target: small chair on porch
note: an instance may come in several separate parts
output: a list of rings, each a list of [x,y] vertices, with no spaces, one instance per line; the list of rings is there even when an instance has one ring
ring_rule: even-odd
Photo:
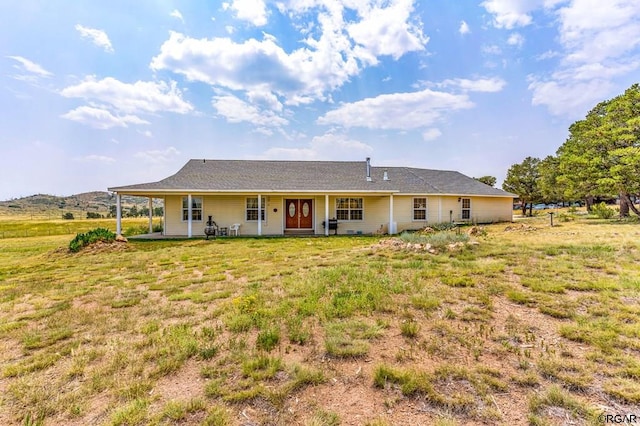
[[[238,236],[239,234],[239,229],[241,225],[240,223],[233,223],[229,228],[229,235],[233,235]]]
[[[213,236],[215,239],[215,237],[218,233],[219,228],[215,221],[213,220],[212,216],[208,216],[208,220],[205,227],[204,232],[208,241],[209,237],[209,236]]]

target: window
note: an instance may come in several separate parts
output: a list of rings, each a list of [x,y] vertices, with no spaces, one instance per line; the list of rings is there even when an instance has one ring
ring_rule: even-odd
[[[422,221],[427,220],[427,198],[413,198],[413,221]]]
[[[355,221],[363,220],[363,198],[336,198],[336,217],[338,220],[342,220],[346,221],[350,220]]]
[[[246,198],[246,221],[258,221],[258,197],[252,198]],[[265,221],[266,197],[261,197],[261,214],[260,216],[262,221]]]
[[[471,214],[470,198],[462,198],[462,203],[461,218],[464,220],[468,220],[471,218]]]
[[[191,197],[192,207],[192,221],[202,221],[202,205],[203,201],[202,197]],[[188,197],[182,197],[182,221],[188,221]]]

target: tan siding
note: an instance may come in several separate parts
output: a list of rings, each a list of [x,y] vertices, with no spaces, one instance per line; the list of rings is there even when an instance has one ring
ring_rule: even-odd
[[[465,197],[449,196],[427,196],[427,221],[413,221],[413,198],[424,198],[420,196],[394,196],[394,219],[397,223],[397,231],[401,232],[405,230],[416,230],[434,224],[453,221],[457,222],[462,220],[462,201],[457,200]],[[512,221],[512,200],[508,198],[494,197],[466,197],[471,199],[471,217],[470,222],[482,223],[508,221]]]
[[[471,203],[470,222],[477,223],[484,223],[512,221],[512,199],[501,197],[443,197],[443,210],[446,212],[448,220],[449,210],[453,211],[453,221],[462,221],[462,198],[470,198]]]
[[[221,196],[207,196],[205,202],[205,215],[213,215],[214,219],[219,227],[225,227],[229,228],[233,223],[240,223],[240,235],[258,235],[258,225],[257,221],[246,221],[246,202],[247,198],[255,198],[258,196],[246,195],[223,195]],[[282,233],[282,196],[262,195],[265,200],[265,221],[262,222],[262,235],[278,235]]]
[[[363,198],[363,221],[348,221],[340,220],[338,227],[338,234],[354,234],[361,233],[366,234],[378,232],[381,227],[386,231],[389,220],[389,196],[371,196],[373,197],[348,196],[352,198]],[[330,218],[336,218],[336,198],[343,198],[339,196],[329,196],[329,212]],[[321,224],[318,234],[322,232]]]
[[[405,230],[416,230],[421,229],[430,224],[442,222],[439,203],[440,197],[436,196],[394,196],[394,221],[397,222],[397,231],[401,232]],[[427,204],[426,220],[413,220],[413,213],[414,198],[427,198]]]
[[[413,197],[405,196],[394,196],[394,221],[397,225],[397,232],[401,232],[405,230],[412,229],[416,229],[421,227],[420,225],[413,223],[412,216]]]
[[[413,221],[413,198],[422,196],[395,195],[394,200],[394,221],[397,225],[397,231],[421,229],[428,224],[461,220],[461,202],[457,196],[427,196],[427,221]],[[257,235],[257,222],[246,221],[246,199],[252,195],[205,195],[203,199],[203,222],[193,222],[192,230],[193,236],[203,236],[206,220],[210,214],[220,227],[228,227],[234,223],[241,223],[240,235]],[[363,196],[363,221],[339,221],[338,234],[339,234],[388,232],[389,216],[389,196]],[[282,235],[284,227],[284,199],[289,198],[313,198],[314,232],[321,235],[325,233],[321,223],[325,220],[324,195],[312,196],[301,194],[287,196],[263,195],[266,199],[266,220],[262,225],[262,235]],[[512,202],[511,198],[487,197],[470,197],[471,201],[471,221],[480,223],[512,220]],[[165,235],[171,236],[188,234],[188,223],[181,219],[182,196],[165,196]],[[336,218],[336,196],[329,196],[329,218]]]
[[[324,234],[324,229],[321,222],[325,221],[325,196],[315,196],[314,199],[314,233],[322,235]],[[333,217],[330,210],[329,214],[329,218]]]
[[[512,217],[513,200],[509,198],[487,197],[477,197],[471,199],[471,215],[474,222],[479,223],[512,221],[513,215]]]
[[[165,213],[165,235],[172,236],[181,236],[188,235],[188,221],[182,221],[182,196],[166,196]],[[203,196],[203,221],[192,221],[192,231],[193,235],[204,235],[204,225],[206,221],[206,216],[204,216],[206,209],[206,200]]]
[[[461,202],[457,202],[459,197],[455,196],[441,196],[442,212],[442,222],[446,222],[457,221],[461,220]],[[472,201],[472,214],[473,212],[473,199]]]

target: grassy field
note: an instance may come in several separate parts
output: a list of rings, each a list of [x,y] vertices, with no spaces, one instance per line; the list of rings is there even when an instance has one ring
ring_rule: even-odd
[[[334,425],[601,424],[599,414],[639,413],[640,399],[640,225],[636,222],[605,221],[584,217],[550,226],[545,216],[512,223],[491,225],[449,250],[446,242],[465,239],[467,229],[392,244],[382,237],[276,238],[233,238],[212,240],[138,241],[92,246],[72,255],[67,249],[71,236],[32,232],[32,222],[1,223],[39,236],[0,239],[0,425],[139,424],[270,425]],[[422,247],[428,241],[434,254]]]
[[[82,233],[97,228],[104,228],[116,232],[116,221],[114,218],[102,219],[75,219],[71,220],[57,219],[34,218],[15,215],[10,216],[0,216],[0,239],[36,237],[60,235],[69,235],[73,236],[77,233]],[[122,218],[123,233],[126,235],[133,235],[148,232],[148,217],[139,218]],[[162,218],[153,217],[153,226],[162,226]]]

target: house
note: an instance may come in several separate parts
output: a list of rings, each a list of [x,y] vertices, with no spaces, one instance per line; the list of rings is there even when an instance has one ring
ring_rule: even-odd
[[[149,204],[156,197],[164,200],[163,234],[167,236],[203,236],[207,220],[210,215],[218,226],[227,228],[233,224],[240,224],[240,233],[244,235],[275,235],[302,234],[329,235],[329,226],[323,227],[337,218],[338,234],[396,233],[406,230],[416,230],[435,223],[450,222],[466,222],[483,223],[511,221],[513,200],[516,195],[491,187],[458,172],[401,167],[373,167],[369,158],[362,162],[323,161],[191,160],[174,175],[156,182],[108,188],[117,195],[117,233],[121,232],[121,195],[149,197]]]

